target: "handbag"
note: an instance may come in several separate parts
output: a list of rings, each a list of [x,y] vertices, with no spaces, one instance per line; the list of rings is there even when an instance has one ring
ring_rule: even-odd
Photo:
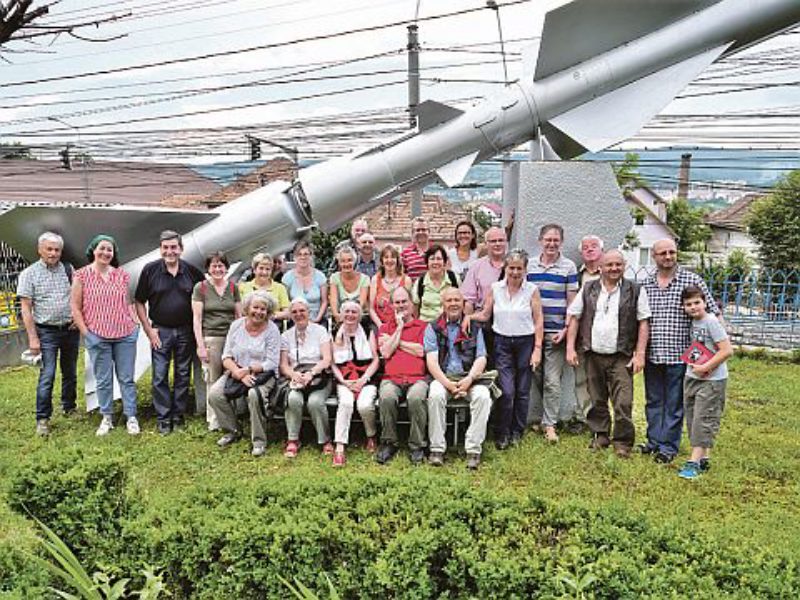
[[[229,373],[223,389],[223,393],[226,399],[230,400],[234,400],[241,397],[246,397],[251,388],[247,386],[240,380],[234,379]],[[255,375],[255,383],[253,387],[257,388],[266,384],[270,379],[274,377],[274,372],[261,372]]]
[[[301,389],[305,391],[315,391],[326,387],[329,381],[329,374],[325,371],[314,376],[307,386]],[[303,363],[295,365],[294,370],[303,373],[311,371],[315,364],[311,363]]]

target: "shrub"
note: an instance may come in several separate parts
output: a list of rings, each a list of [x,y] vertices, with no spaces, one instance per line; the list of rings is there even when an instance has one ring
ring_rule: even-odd
[[[21,498],[52,521],[60,522],[87,553],[99,544],[119,572],[130,576],[149,563],[162,570],[166,585],[176,598],[258,598],[287,597],[286,581],[299,581],[321,597],[330,595],[328,576],[342,598],[552,598],[584,595],[596,598],[673,597],[714,598],[730,596],[767,598],[795,596],[800,588],[800,569],[793,559],[771,555],[742,555],[694,533],[655,526],[632,509],[610,508],[598,511],[570,505],[557,505],[471,485],[467,480],[449,480],[424,471],[395,475],[357,475],[310,480],[291,475],[271,476],[258,483],[243,482],[236,486],[198,487],[135,513],[99,491],[107,484],[114,498],[124,498],[124,467],[116,461],[82,458],[68,467],[56,461],[32,472],[25,468],[13,485],[15,501],[21,507]],[[102,546],[102,535],[118,534],[119,543]],[[59,477],[66,487],[50,483]]]
[[[101,454],[86,456],[81,451],[60,451],[56,453],[38,454],[36,460],[23,465],[15,475],[9,493],[9,505],[19,513],[33,516],[52,529],[82,559],[100,557],[100,549],[108,549],[111,553],[121,531],[122,518],[128,514],[129,505],[126,488],[127,468],[123,460]]]

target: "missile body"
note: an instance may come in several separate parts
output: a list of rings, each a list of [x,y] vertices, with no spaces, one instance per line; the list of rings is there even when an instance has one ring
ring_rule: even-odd
[[[449,186],[461,183],[472,165],[533,139],[546,159],[568,159],[589,151],[598,151],[631,137],[713,62],[800,24],[800,0],[576,0],[547,13],[531,72],[487,100],[465,111],[432,101],[421,103],[417,130],[379,146],[302,169],[295,182],[275,182],[243,196],[216,210],[218,216],[200,226],[192,225],[184,236],[184,259],[201,266],[206,254],[219,250],[227,252],[232,261],[248,259],[256,250],[285,251],[302,235],[314,226],[329,231],[398,194],[437,180]],[[156,250],[124,265],[135,281],[143,264],[158,257]],[[129,232],[114,232],[124,245]]]

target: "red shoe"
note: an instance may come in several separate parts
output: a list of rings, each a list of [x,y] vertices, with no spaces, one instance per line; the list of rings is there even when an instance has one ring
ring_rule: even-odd
[[[367,437],[365,447],[366,451],[370,453],[374,453],[377,449],[377,442],[376,437]]]
[[[344,452],[335,452],[333,455],[333,467],[344,467],[346,462],[346,456]]]
[[[330,455],[334,454],[334,445],[329,441],[322,446],[322,453],[325,455]]]
[[[285,446],[284,455],[287,458],[294,458],[297,456],[300,446],[300,442],[297,440],[288,440]]]

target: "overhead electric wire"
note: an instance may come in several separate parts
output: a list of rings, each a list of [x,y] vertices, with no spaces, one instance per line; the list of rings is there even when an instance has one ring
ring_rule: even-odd
[[[262,50],[298,45],[306,43],[382,30],[411,24],[411,20],[405,19],[386,23],[354,28],[346,30],[297,38],[280,42],[276,42],[232,50],[225,50],[187,57],[164,60],[112,68],[58,76],[46,77],[34,80],[6,82],[5,87],[13,87],[25,85],[32,85],[104,75],[134,71],[199,61],[254,52]],[[489,10],[484,6],[476,7],[421,17],[419,21],[431,21],[474,13],[480,11]],[[508,0],[501,5],[501,8],[530,2],[532,0]]]

